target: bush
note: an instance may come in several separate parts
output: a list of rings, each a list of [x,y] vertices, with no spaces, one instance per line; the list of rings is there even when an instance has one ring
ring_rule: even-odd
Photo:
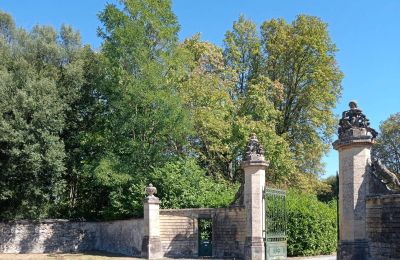
[[[158,190],[158,197],[161,199],[161,208],[181,208],[220,207],[225,207],[232,203],[239,185],[229,183],[222,179],[215,180],[212,177],[206,176],[205,171],[200,168],[194,160],[188,159],[174,162],[168,163],[163,167],[155,169],[152,173],[149,179]]]
[[[287,195],[287,203],[288,225],[287,229],[288,235],[288,255],[293,256],[307,256],[325,254],[330,254],[336,250],[337,242],[337,209],[336,202],[334,201],[327,203],[320,202],[315,195],[302,194],[301,191],[290,190]]]

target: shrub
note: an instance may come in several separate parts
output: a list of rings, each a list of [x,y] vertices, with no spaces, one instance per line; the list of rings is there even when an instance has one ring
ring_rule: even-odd
[[[206,176],[205,171],[200,168],[194,160],[189,159],[168,163],[164,166],[160,168],[154,169],[149,179],[159,191],[157,196],[161,199],[161,208],[181,208],[220,207],[226,207],[232,202],[238,188],[238,184],[232,184],[222,179],[215,180],[212,177]]]
[[[295,190],[290,190],[287,195],[287,204],[288,224],[287,228],[288,236],[288,255],[293,256],[305,256],[325,254],[330,254],[336,250],[337,240],[337,209],[336,202],[334,201],[327,203],[320,202],[315,195],[305,194]]]

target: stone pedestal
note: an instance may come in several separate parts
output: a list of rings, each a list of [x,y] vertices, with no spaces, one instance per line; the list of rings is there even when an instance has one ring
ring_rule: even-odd
[[[339,151],[339,235],[337,259],[342,260],[366,260],[370,259],[367,240],[366,223],[366,199],[368,195],[368,184],[369,180],[368,169],[371,155],[370,151],[374,141],[373,137],[369,134],[367,128],[362,128],[354,127],[347,130],[345,134],[333,143],[333,148]]]
[[[245,175],[244,194],[244,201],[246,213],[246,236],[244,254],[246,260],[265,260],[265,250],[263,237],[263,233],[265,221],[265,211],[264,207],[263,194],[265,187],[265,170],[268,165],[264,158],[262,150],[261,153],[248,153],[247,160],[242,163],[242,167]]]
[[[142,242],[142,257],[148,259],[159,259],[163,257],[163,253],[162,248],[160,237],[160,227],[159,206],[160,202],[158,198],[153,195],[156,193],[156,189],[151,184],[146,189],[148,196],[144,200],[144,236]]]

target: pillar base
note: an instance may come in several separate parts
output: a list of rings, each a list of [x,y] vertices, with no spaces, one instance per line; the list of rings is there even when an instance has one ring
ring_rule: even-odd
[[[246,237],[245,242],[244,248],[244,252],[245,260],[264,260],[265,258],[265,248],[264,241],[262,237]]]
[[[372,258],[370,258],[368,242],[365,240],[357,240],[355,241],[343,241],[339,242],[337,253],[337,259],[340,260],[368,260]]]
[[[141,255],[143,258],[150,259],[160,259],[163,257],[163,253],[162,248],[160,237],[152,237],[144,236],[142,242],[142,251]]]

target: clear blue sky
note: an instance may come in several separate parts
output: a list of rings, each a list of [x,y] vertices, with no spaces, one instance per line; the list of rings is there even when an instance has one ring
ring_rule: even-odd
[[[386,119],[389,115],[400,111],[400,1],[394,0],[377,1],[357,0],[350,1],[346,0],[327,1],[323,0],[254,0],[250,1],[240,0],[173,0],[173,9],[181,25],[180,38],[184,39],[198,32],[202,34],[203,39],[222,46],[225,32],[232,27],[232,23],[242,14],[251,19],[259,25],[264,21],[268,19],[281,17],[289,21],[293,20],[298,14],[305,14],[317,16],[329,24],[329,33],[339,49],[337,56],[338,63],[345,75],[343,82],[343,94],[335,110],[336,115],[347,109],[348,100],[355,99],[370,119],[373,127],[378,128],[380,122]],[[14,17],[18,26],[29,29],[36,24],[54,25],[57,29],[63,23],[69,24],[80,31],[84,43],[89,43],[94,48],[99,48],[101,42],[96,35],[96,28],[100,25],[97,18],[97,13],[104,7],[105,3],[116,1],[92,0],[70,0],[66,1],[44,0],[0,0],[0,9],[9,13]],[[329,155],[325,158],[327,175],[334,175],[338,167],[337,151],[331,151]]]

